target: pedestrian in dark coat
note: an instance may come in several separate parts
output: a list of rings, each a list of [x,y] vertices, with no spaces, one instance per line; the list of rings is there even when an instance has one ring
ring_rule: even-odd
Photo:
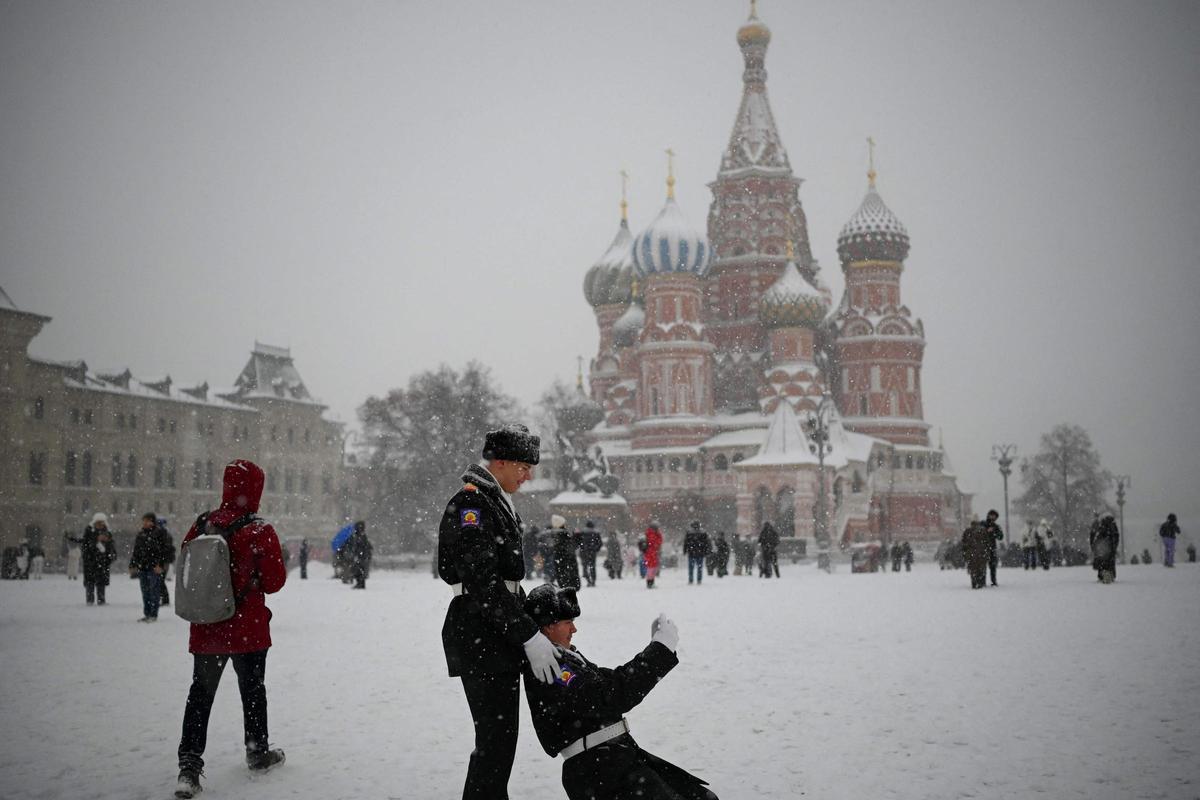
[[[80,544],[86,604],[106,605],[105,592],[110,580],[110,570],[112,562],[117,558],[116,548],[107,524],[107,515],[102,512],[96,512],[92,518],[91,524],[86,528],[81,537],[68,537],[68,541]]]
[[[599,552],[603,546],[603,540],[600,531],[596,529],[595,524],[592,520],[586,520],[584,529],[579,535],[579,557],[582,570],[582,577],[590,587],[596,586],[596,561]]]
[[[540,683],[526,668],[525,689],[533,723],[540,743],[549,756],[563,756],[562,783],[570,800],[718,800],[703,780],[666,761],[643,750],[632,737],[625,717],[677,664],[678,629],[674,623],[661,614],[651,625],[651,643],[630,661],[618,668],[604,668],[590,661],[571,644],[580,610],[575,592],[544,585],[533,590],[525,604],[526,611],[558,649],[557,679],[551,684]]]
[[[176,552],[173,537],[168,528],[166,518],[156,515],[155,524],[155,532],[160,544],[160,551],[165,554],[166,558],[163,564],[160,583],[161,589],[160,606],[170,606],[170,597],[168,587],[168,578],[171,566],[175,562]]]
[[[905,569],[906,572],[910,572],[914,561],[914,552],[911,544],[906,540],[902,545],[902,552]]]
[[[553,541],[554,581],[559,587],[580,589],[581,583],[577,554],[579,546],[579,536],[573,531],[566,528],[566,519],[556,514],[551,516],[549,531]]]
[[[1174,512],[1167,515],[1167,519],[1160,527],[1160,537],[1163,545],[1164,561],[1164,567],[1174,567],[1174,558],[1176,541],[1181,532]]]
[[[901,571],[901,565],[903,558],[903,549],[901,543],[897,542],[892,545],[890,549],[890,555],[892,567],[892,571],[897,572]]]
[[[309,547],[306,538],[301,541],[298,554],[298,559],[300,571],[300,577],[303,581],[307,579],[307,568],[309,557]]]
[[[610,579],[621,579],[623,570],[623,558],[622,549],[618,538],[616,532],[610,532],[605,544],[606,554],[604,565]]]
[[[692,522],[684,538],[683,548],[688,560],[688,584],[693,583],[693,571],[695,575],[696,584],[702,583],[704,572],[704,563],[710,547],[709,536],[702,528],[701,524],[698,520]]]
[[[730,543],[726,540],[724,531],[718,531],[714,549],[715,572],[718,578],[723,578],[728,572],[728,564],[730,556]]]
[[[1112,583],[1115,579],[1116,558],[1120,537],[1119,531],[1114,518],[1111,514],[1106,514],[1095,528],[1090,537],[1090,541],[1093,557],[1093,566],[1097,573],[1098,580],[1103,583]]]
[[[780,536],[770,521],[765,521],[759,534],[759,547],[761,552],[760,577],[771,578],[773,573],[775,577],[780,577],[777,554]]]
[[[466,800],[501,800],[508,797],[507,786],[516,750],[518,732],[520,677],[522,665],[527,659],[537,680],[552,682],[556,676],[555,648],[524,610],[524,591],[520,584],[524,571],[520,518],[508,496],[533,476],[533,468],[538,462],[540,440],[521,425],[512,425],[487,433],[483,450],[484,464],[470,466],[462,475],[463,485],[448,502],[439,526],[438,574],[454,590],[441,633],[449,675],[461,679],[474,725],[474,743],[462,796]]]
[[[253,772],[264,772],[285,762],[283,750],[269,747],[265,662],[271,644],[270,627],[271,613],[264,598],[282,589],[287,576],[279,540],[273,526],[256,517],[265,481],[263,470],[251,461],[238,459],[224,467],[221,506],[200,516],[182,540],[181,552],[185,552],[189,542],[214,527],[233,531],[228,539],[232,587],[236,598],[235,615],[221,622],[190,625],[189,650],[193,657],[193,675],[185,709],[178,753],[180,772],[175,797],[191,798],[201,790],[199,778],[203,768],[211,707],[226,663],[232,661],[242,701],[246,766]]]
[[[975,517],[964,532],[961,541],[964,559],[971,583],[971,589],[986,588],[986,576],[989,554],[989,535],[981,522]]]
[[[353,589],[365,589],[365,582],[368,575],[374,548],[365,531],[365,521],[355,521],[353,531],[344,546],[347,555],[351,578],[355,581]]]
[[[999,543],[1003,538],[1003,532],[997,521],[999,517],[999,512],[993,509],[988,512],[983,527],[987,534],[988,558],[988,565],[990,573],[991,586],[997,586],[998,549]]]
[[[168,558],[173,558],[173,552],[168,551],[159,531],[155,514],[151,512],[142,516],[142,527],[135,539],[129,564],[130,576],[138,578],[143,602],[143,617],[138,621],[147,623],[157,621],[159,607],[161,603],[164,566]]]

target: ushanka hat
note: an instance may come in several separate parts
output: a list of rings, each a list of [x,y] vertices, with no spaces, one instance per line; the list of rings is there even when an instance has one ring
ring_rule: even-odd
[[[527,613],[539,627],[552,624],[562,620],[577,618],[581,613],[575,589],[571,588],[560,589],[551,584],[544,584],[532,590],[525,601],[524,608]]]
[[[496,430],[487,432],[482,453],[484,460],[502,460],[515,461],[533,465],[539,464],[540,455],[540,437],[531,433],[525,425],[517,424],[508,424]]]

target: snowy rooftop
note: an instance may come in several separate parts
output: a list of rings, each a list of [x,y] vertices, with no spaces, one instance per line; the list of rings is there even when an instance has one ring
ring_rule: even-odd
[[[627,505],[625,498],[619,494],[610,495],[606,497],[598,492],[592,493],[577,491],[563,491],[548,502],[551,507],[562,506],[576,506],[581,505],[623,507]]]

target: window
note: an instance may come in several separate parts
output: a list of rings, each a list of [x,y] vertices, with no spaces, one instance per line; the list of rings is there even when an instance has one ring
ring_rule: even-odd
[[[45,402],[44,398],[39,396],[35,398],[33,406],[33,415],[34,419],[40,420],[44,418],[45,410]]]
[[[646,472],[651,474],[654,470],[654,463],[653,459],[647,458],[646,461]]]
[[[84,451],[82,458],[80,480],[80,484],[84,486],[90,486],[92,483],[92,475],[93,459],[90,451]]]
[[[71,498],[67,498],[65,501],[64,508],[65,513],[73,513],[73,503]]]
[[[306,428],[304,431],[304,441],[307,445],[311,440],[311,434],[310,430]]]
[[[300,492],[307,494],[310,489],[310,474],[308,470],[303,470],[300,474]]]
[[[849,391],[849,372],[848,368],[844,367],[841,370],[841,376],[842,390],[844,393]]]
[[[75,451],[66,451],[64,462],[64,485],[71,486],[75,485],[76,479],[77,458]]]
[[[130,414],[128,420],[128,427],[133,430],[137,430],[137,425],[138,419],[135,414]]]
[[[863,480],[857,470],[855,470],[852,475],[851,486],[851,493],[861,493],[863,486]]]
[[[907,391],[915,391],[915,370],[913,366],[907,366]]]
[[[113,497],[111,505],[111,514],[114,516],[118,515],[120,511],[119,499]]]
[[[681,464],[679,457],[672,457],[669,462],[669,470],[673,472],[679,472]]]
[[[276,488],[275,473],[275,469],[269,468],[266,472],[266,487],[267,491],[274,492]]]
[[[161,488],[164,484],[165,466],[165,462],[163,458],[160,457],[155,460],[154,479],[154,486],[157,488]]]
[[[112,459],[111,482],[113,486],[120,486],[123,472],[123,463],[120,454],[113,454]]]
[[[860,416],[866,416],[868,413],[868,402],[866,394],[859,394],[859,412]]]
[[[89,511],[91,507],[89,499],[85,497],[81,499],[80,506],[80,513],[85,513]]]
[[[270,430],[270,440],[273,442],[277,440],[278,436],[278,431],[276,426],[272,426]]]
[[[919,470],[925,470],[925,458],[923,455],[919,455],[916,460],[916,468]]]
[[[173,500],[169,500],[167,505],[167,509],[169,514],[175,514],[175,504]]]
[[[125,416],[122,412],[115,415],[115,424],[118,429],[124,429],[126,420],[125,421]]]
[[[167,486],[171,488],[176,488],[176,459],[172,457],[167,458],[166,480]]]
[[[742,461],[745,457],[743,453],[739,452],[732,457],[732,463],[736,464]]]
[[[901,457],[897,454],[893,454],[891,461],[891,466],[892,470],[901,468]]]
[[[42,485],[45,480],[46,463],[47,459],[45,453],[31,452],[29,459],[28,481],[30,485]]]
[[[83,415],[84,423],[89,425],[93,424],[94,417],[93,416],[93,411],[90,409],[86,409]]]
[[[127,486],[136,486],[137,482],[137,460],[135,454],[129,453],[126,462],[126,469],[125,482]]]
[[[287,431],[287,438],[289,446],[295,444],[295,432],[294,428],[289,427]]]
[[[201,480],[202,466],[201,461],[197,460],[193,462],[192,481],[192,489],[199,489],[201,485]]]
[[[205,488],[211,491],[214,487],[214,466],[213,461],[208,460],[205,465]]]
[[[333,491],[332,475],[327,472],[322,472],[322,494],[331,494]]]
[[[643,463],[640,458],[635,460],[635,473],[641,473],[643,470]]]
[[[134,509],[134,501],[127,498],[125,507],[127,513],[132,514]]]
[[[165,418],[160,417],[157,421],[157,429],[160,434],[166,432],[167,428],[167,422]]]
[[[284,491],[289,493],[293,491],[294,477],[294,471],[290,468],[285,468],[284,473]]]
[[[871,391],[876,392],[881,391],[881,370],[879,365],[872,365],[870,368],[870,385]]]
[[[172,434],[176,433],[177,427],[176,420],[173,419],[168,422],[169,432]]]
[[[76,425],[80,423],[80,414],[79,409],[73,407],[70,411],[70,419],[71,423]]]
[[[723,454],[718,454],[714,459],[714,469],[718,471],[726,471],[728,468],[728,458]]]
[[[691,455],[685,458],[684,468],[686,472],[695,472],[697,469],[697,465],[696,461]]]
[[[914,466],[914,458],[912,454],[907,454],[905,457],[905,468],[911,470]]]

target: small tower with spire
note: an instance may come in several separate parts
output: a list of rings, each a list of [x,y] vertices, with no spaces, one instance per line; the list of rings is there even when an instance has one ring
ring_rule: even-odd
[[[627,173],[621,170],[621,185],[620,221],[617,233],[606,251],[587,272],[584,279],[584,293],[595,314],[599,331],[599,342],[596,355],[590,365],[590,393],[593,400],[602,405],[610,388],[619,380],[620,364],[615,350],[612,333],[614,324],[628,309],[632,300],[632,286],[634,275],[632,255],[633,238],[628,224]]]
[[[900,280],[909,248],[909,232],[881,198],[876,187],[875,140],[868,137],[868,189],[859,208],[843,228],[838,239],[838,252],[845,278],[845,294],[836,317],[837,337],[835,348],[840,374],[834,377],[837,403],[847,427],[900,444],[928,445],[928,426],[923,419],[920,375],[924,350],[924,327],[902,302]]]

